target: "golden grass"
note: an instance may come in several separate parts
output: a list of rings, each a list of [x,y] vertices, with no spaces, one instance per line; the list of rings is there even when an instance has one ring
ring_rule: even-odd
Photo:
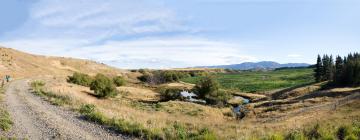
[[[110,118],[114,117],[124,119],[133,122],[137,122],[143,125],[147,128],[158,130],[173,125],[175,122],[183,124],[188,128],[193,129],[208,128],[213,131],[218,135],[220,139],[239,139],[255,137],[263,137],[276,132],[287,132],[295,129],[299,129],[318,122],[325,122],[336,119],[340,122],[348,122],[347,118],[348,114],[341,111],[337,111],[326,109],[312,110],[293,116],[285,117],[288,113],[308,107],[314,106],[326,103],[331,103],[335,98],[326,97],[312,98],[299,102],[288,104],[284,104],[278,105],[279,109],[274,111],[262,112],[269,107],[254,108],[249,117],[242,120],[237,120],[233,117],[230,117],[225,114],[231,112],[231,108],[218,108],[181,101],[172,101],[152,104],[140,102],[143,101],[156,101],[158,94],[152,90],[141,86],[135,86],[131,85],[117,88],[122,93],[115,98],[109,99],[99,99],[91,95],[89,88],[66,83],[65,78],[48,78],[46,81],[48,90],[58,94],[70,96],[74,102],[72,108],[76,108],[83,104],[88,103],[96,105],[100,112]],[[360,108],[351,108],[353,116],[360,115]],[[281,121],[276,119],[285,116]]]

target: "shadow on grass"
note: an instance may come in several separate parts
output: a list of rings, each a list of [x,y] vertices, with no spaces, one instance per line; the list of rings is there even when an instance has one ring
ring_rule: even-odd
[[[274,93],[274,94],[271,95],[271,99],[273,100],[284,99],[287,97],[282,97],[280,96],[287,92],[289,92],[298,88],[299,88],[311,85],[317,83],[315,82],[311,82],[309,83],[308,83],[292,87],[284,89]]]

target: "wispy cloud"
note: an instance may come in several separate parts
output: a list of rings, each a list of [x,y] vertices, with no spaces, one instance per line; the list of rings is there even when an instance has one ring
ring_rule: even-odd
[[[231,43],[223,41],[214,41],[201,37],[192,36],[192,33],[198,29],[186,25],[183,18],[179,17],[176,12],[166,6],[162,1],[146,0],[79,0],[75,1],[71,0],[40,0],[38,3],[34,4],[30,11],[30,17],[23,27],[9,34],[5,40],[1,40],[3,45],[38,54],[73,57],[89,59],[102,62],[123,68],[161,68],[182,67],[206,65],[228,64],[254,60],[254,57],[243,55],[238,44]],[[175,35],[171,37],[158,36],[158,34],[166,34],[174,33]]]
[[[134,35],[154,33],[181,32],[186,32],[192,30],[182,23],[182,19],[177,17],[175,12],[168,8],[160,1],[154,1],[140,0],[136,1],[128,0],[80,0],[76,1],[70,0],[54,0],[50,1],[46,0],[40,0],[38,3],[34,4],[30,11],[30,18],[21,30],[14,31],[23,37],[41,38],[60,38],[85,38],[90,39],[93,41],[110,38],[114,36],[120,36],[124,37]],[[28,34],[19,34],[26,32]]]
[[[256,60],[256,58],[242,54],[241,51],[237,45],[228,43],[207,40],[205,39],[183,38],[167,38],[169,39],[162,38],[145,39],[128,41],[109,41],[100,45],[83,45],[82,43],[86,44],[86,41],[64,40],[63,41],[57,40],[28,40],[4,42],[5,45],[19,49],[37,53],[38,54],[43,54],[55,56],[63,56],[83,58],[104,62],[111,65],[123,68],[170,68],[181,67],[196,66],[220,64],[230,64]],[[61,44],[56,44],[59,42],[64,42]],[[83,46],[81,47],[71,47],[73,46]]]

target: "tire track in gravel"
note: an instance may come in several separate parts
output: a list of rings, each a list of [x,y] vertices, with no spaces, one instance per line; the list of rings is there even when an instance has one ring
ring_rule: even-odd
[[[11,82],[6,90],[5,103],[6,108],[10,114],[14,124],[11,130],[4,135],[8,137],[13,137],[31,139],[72,139],[76,140],[83,139],[89,140],[96,139],[132,139],[127,137],[107,131],[107,129],[95,124],[80,119],[80,115],[77,113],[63,109],[63,108],[51,105],[47,102],[29,92],[29,88],[28,81],[24,80],[19,80]]]

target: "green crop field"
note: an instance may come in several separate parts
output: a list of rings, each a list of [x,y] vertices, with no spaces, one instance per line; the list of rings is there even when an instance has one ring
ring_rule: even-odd
[[[265,72],[261,71],[244,71],[239,73],[233,74],[225,74],[223,73],[214,75],[220,84],[223,89],[228,89],[235,90],[243,92],[252,92],[250,93],[269,91],[277,89],[287,88],[306,84],[314,82],[313,73],[313,69],[307,68],[301,68],[297,69],[286,69],[270,71]],[[191,78],[182,79],[183,82],[195,83],[202,77],[189,77]]]

